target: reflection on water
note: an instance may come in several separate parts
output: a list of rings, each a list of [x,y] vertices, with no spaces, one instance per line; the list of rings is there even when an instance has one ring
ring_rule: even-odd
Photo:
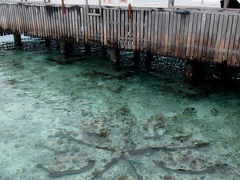
[[[24,50],[12,50],[12,43],[3,43],[0,52],[0,151],[0,179],[34,179],[38,180],[53,179],[63,179],[70,180],[83,179],[132,180],[136,179],[193,180],[236,180],[240,178],[240,142],[239,138],[240,134],[240,103],[239,88],[226,88],[219,85],[204,85],[193,87],[184,83],[183,78],[184,61],[160,59],[154,62],[154,71],[150,73],[134,70],[131,65],[131,54],[123,53],[122,66],[126,69],[118,72],[111,69],[109,62],[106,58],[102,57],[102,52],[97,48],[91,57],[84,56],[83,48],[78,47],[71,58],[76,61],[72,64],[60,65],[55,62],[62,57],[55,50],[54,44],[51,50],[45,49],[44,42],[38,40],[25,42]]]

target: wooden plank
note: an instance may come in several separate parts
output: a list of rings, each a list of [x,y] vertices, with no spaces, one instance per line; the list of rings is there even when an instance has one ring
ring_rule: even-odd
[[[202,61],[206,61],[207,53],[208,40],[209,32],[210,29],[209,28],[210,26],[211,16],[210,14],[206,14],[206,22],[204,31],[203,44],[202,52],[201,57]]]
[[[223,59],[223,55],[225,44],[227,31],[228,19],[229,16],[227,15],[226,14],[223,18],[223,27],[221,36],[221,40],[219,48],[218,57],[218,63],[221,63]]]
[[[140,23],[141,18],[140,20],[141,16],[141,11],[136,11],[137,20],[136,29],[137,33],[136,42],[137,40],[136,45],[136,50],[139,51],[140,49],[140,32],[141,34],[140,30],[141,32],[140,25],[141,21]]]
[[[169,36],[168,37],[167,53],[168,56],[172,54],[171,53],[172,49],[171,50],[172,46],[173,32],[174,26],[173,28],[174,20],[174,13],[172,12],[170,12],[170,19],[168,27]]]
[[[117,23],[117,11],[115,8],[113,11],[114,16],[113,14],[113,18],[114,17],[113,23],[114,27],[113,25],[114,29],[113,33],[115,34],[113,34],[114,38],[114,42],[117,42],[118,40],[118,36],[117,38],[118,34]]]
[[[210,19],[211,17],[210,23],[208,35],[208,42],[206,48],[206,60],[207,60],[209,61],[211,57],[212,42],[213,36],[213,28],[214,24],[215,16],[214,14],[210,14]]]
[[[133,40],[134,42],[133,37],[133,16],[132,18],[133,14],[130,19],[129,15],[128,13],[128,18],[129,16],[128,21],[129,26],[128,39],[128,48],[131,49],[133,48]],[[132,14],[132,11],[131,12]]]
[[[104,30],[103,38],[104,40],[104,45],[107,45],[107,12],[104,8],[103,13],[103,20],[104,26],[103,24]]]
[[[169,33],[169,25],[170,13],[168,12],[165,13],[165,19],[164,17],[165,21],[165,24],[164,22],[165,30],[164,28],[165,34],[165,38],[164,43],[165,41],[164,48],[164,55],[167,55],[168,51],[168,42],[169,44],[168,40],[169,41],[168,37]]]
[[[107,9],[107,23],[106,21],[107,25],[107,45],[110,41],[110,28],[109,15],[110,14],[109,11],[111,10]]]
[[[217,35],[217,39],[215,47],[214,60],[215,63],[219,62],[218,61],[218,55],[221,42],[223,28],[224,20],[224,15],[220,15],[218,30]]]
[[[124,37],[125,41],[125,50],[129,49],[128,48],[128,31],[129,33],[128,29],[129,25],[128,20],[128,12],[129,11],[125,10],[125,39]],[[131,43],[131,40],[129,40],[129,43]]]
[[[110,9],[110,18],[111,32],[111,45],[115,44],[114,43],[114,9]]]
[[[121,34],[120,43],[121,49],[124,49],[124,34],[125,36],[124,31],[125,21],[124,23],[125,20],[124,15],[125,11],[124,10],[120,10],[121,16]]]
[[[174,50],[175,51],[174,56],[175,57],[179,57],[180,52],[179,54],[179,52],[180,40],[183,39],[183,36],[181,36],[182,28],[183,25],[184,27],[184,23],[182,21],[182,15],[180,14],[178,14],[176,20],[177,18],[176,33],[176,38],[175,42],[176,42]]]
[[[97,32],[97,39],[98,43],[101,42],[101,34],[102,30],[101,32],[100,20],[100,16],[97,16],[96,18]],[[100,12],[99,11],[99,13],[100,13]],[[101,16],[101,18],[102,18],[102,17]]]
[[[210,58],[213,62],[214,61],[214,57],[216,44],[218,32],[218,30],[221,31],[218,29],[220,16],[217,14],[215,16],[214,23],[213,32],[213,36],[211,44],[212,44],[211,49],[211,54]]]
[[[149,14],[148,22],[148,40],[147,51],[150,51],[151,49],[151,40],[152,36],[151,38],[152,24],[152,11],[149,11],[149,12],[148,16]]]
[[[190,52],[191,46],[191,42],[193,30],[193,22],[194,14],[191,13],[190,16],[188,28],[188,35],[186,36],[188,36],[187,40],[186,55],[185,57],[188,58],[190,58]]]
[[[176,35],[178,30],[179,32],[180,28],[177,29],[177,21],[178,21],[177,17],[178,17],[176,13],[174,13],[173,16],[173,20],[172,24],[173,22],[172,33],[171,46],[170,50],[171,49],[170,53],[172,54],[170,55],[174,57],[175,55],[175,54],[176,48],[175,50],[176,44]]]
[[[137,17],[136,11],[133,11],[132,17],[133,21],[132,23],[133,31],[133,48],[132,48],[134,52],[136,50],[136,46],[137,34],[136,29],[137,19],[136,15]]]
[[[202,58],[202,52],[204,39],[205,35],[204,37],[206,22],[206,14],[204,14],[206,13],[202,14],[202,20],[200,30],[201,28],[200,33],[200,38],[198,52],[196,58],[198,58],[198,60],[201,60]]]
[[[144,47],[144,12],[145,11],[141,10],[140,15],[140,50],[143,51]]]
[[[232,53],[232,61],[231,65],[234,66],[236,66],[238,59],[237,57],[239,52],[238,53],[238,48],[240,37],[240,17],[238,14],[238,20],[236,32],[234,43],[234,45],[232,51],[233,55]]]
[[[121,47],[121,12],[119,8],[117,11],[117,30],[118,28],[117,32],[118,30],[117,41],[118,42],[120,49]]]
[[[161,12],[162,20],[160,26],[161,26],[161,30],[160,43],[159,53],[160,55],[164,55],[165,40],[165,31],[166,27],[165,29],[166,24],[165,17],[166,17],[166,13],[165,12]]]
[[[157,54],[157,50],[158,38],[158,31],[159,27],[158,29],[159,16],[159,12],[157,11],[155,11],[155,22],[154,27],[155,25],[154,30],[155,28],[154,33],[154,44],[153,48],[154,48],[153,52],[156,54]]]
[[[143,19],[145,19],[144,24],[144,52],[146,53],[147,52],[148,40],[148,18],[149,16],[148,15],[149,11],[145,11],[145,15],[144,13],[145,18]]]
[[[227,64],[230,65],[232,64],[232,58],[234,45],[236,33],[238,21],[238,15],[234,15],[233,20],[231,35],[229,45],[228,53],[227,53],[228,55],[227,60]]]
[[[225,61],[227,62],[228,51],[230,40],[231,33],[233,24],[233,17],[231,14],[228,19],[228,23],[227,27],[226,36],[225,43],[223,48],[222,57],[221,61]]]
[[[198,37],[196,37],[197,33],[197,29],[198,23],[200,27],[201,22],[198,22],[198,15],[201,19],[201,14],[197,13],[194,13],[193,18],[193,23],[191,39],[190,49],[190,53],[189,58],[191,59],[195,59],[194,56],[194,52],[196,40]]]

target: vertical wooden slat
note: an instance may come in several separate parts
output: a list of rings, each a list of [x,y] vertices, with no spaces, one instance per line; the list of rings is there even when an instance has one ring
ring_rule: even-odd
[[[234,45],[235,38],[236,32],[238,21],[238,15],[234,15],[233,20],[231,35],[229,44],[228,55],[227,60],[227,64],[230,65],[232,64],[232,57]]]
[[[136,29],[137,19],[136,15],[137,17],[137,14],[135,10],[134,9],[132,17],[133,21],[132,23],[133,31],[133,49],[135,52],[136,48],[137,34]]]
[[[233,24],[233,17],[231,14],[228,19],[228,23],[227,27],[226,36],[225,44],[223,48],[224,48],[222,54],[223,52],[222,57],[221,61],[225,61],[227,62],[228,49],[229,47],[231,33]]]
[[[147,52],[148,38],[148,18],[149,16],[148,15],[149,11],[145,11],[144,17],[145,15],[144,28],[144,32],[145,30],[144,35],[144,52],[146,53]]]
[[[153,48],[154,50],[155,55],[157,51],[158,37],[158,28],[159,30],[158,25],[159,17],[159,13],[157,10],[155,13],[155,25],[154,23],[155,27],[154,30],[155,28],[154,37],[154,46]]]
[[[240,15],[238,15],[238,20],[236,32],[234,43],[233,49],[232,52],[232,61],[231,65],[234,66],[237,64],[237,58],[239,51],[238,53],[238,48],[240,37]]]
[[[147,39],[148,43],[147,51],[150,51],[151,49],[150,50],[151,46],[151,38],[152,24],[152,11],[149,11],[149,12],[148,16],[149,14],[148,21],[148,41]]]
[[[193,29],[193,22],[194,14],[192,13],[190,13],[190,17],[188,27],[187,41],[186,52],[186,56],[184,57],[189,58],[190,56],[190,51],[191,45],[191,41]]]
[[[140,50],[143,51],[144,45],[144,12],[145,11],[141,10],[140,15]]]
[[[138,52],[140,49],[140,36],[141,30],[140,26],[141,22],[140,23],[141,17],[141,11],[136,11],[137,21],[136,30],[137,28],[137,40],[136,38],[137,44],[136,42],[137,46],[136,48]]]
[[[200,29],[201,29],[200,32],[200,39],[199,43],[198,52],[196,58],[198,58],[199,61],[202,57],[202,51],[204,39],[205,35],[204,37],[206,22],[206,14],[204,14],[206,13],[202,14],[202,19]]]
[[[114,27],[114,32],[113,30],[114,36],[114,42],[117,42],[118,37],[116,36],[118,36],[117,29],[117,11],[115,8],[113,13],[114,21],[113,19]]]
[[[225,15],[223,19],[223,25],[221,37],[221,41],[220,43],[218,55],[218,60],[216,60],[220,63],[222,62],[223,58],[223,53],[225,45],[226,39],[227,29],[228,21],[228,17],[230,16],[226,15]]]
[[[172,25],[173,23],[172,32],[171,44],[170,53],[172,57],[173,55],[173,58],[175,54],[176,40],[176,36],[177,30],[178,32],[180,28],[177,29],[177,21],[178,21],[177,17],[178,17],[176,13],[174,13],[173,16],[173,20]]]
[[[210,58],[213,62],[214,61],[214,57],[216,44],[217,36],[218,32],[217,34],[218,31],[219,21],[220,16],[216,14],[215,16],[213,30],[213,35],[211,45],[211,53]]]
[[[114,9],[110,9],[110,18],[111,32],[111,45],[115,44],[114,43]]]
[[[212,42],[213,36],[213,28],[214,24],[215,16],[214,14],[210,14],[211,19],[209,28],[208,37],[208,41],[206,49],[206,60],[207,60],[209,61],[211,57]]]
[[[104,8],[103,11],[103,15],[104,29],[104,45],[107,45],[107,12]]]
[[[194,53],[195,45],[196,41],[195,41],[197,37],[196,38],[197,32],[197,28],[198,24],[202,23],[200,22],[198,22],[198,15],[201,19],[201,14],[195,13],[194,12],[193,18],[193,22],[192,33],[191,37],[190,52],[189,57],[190,59],[194,59]]]
[[[164,25],[165,27],[164,32],[165,30],[165,38],[164,43],[165,41],[164,48],[164,54],[167,55],[168,49],[168,38],[169,32],[168,34],[169,24],[169,16],[170,16],[169,12],[166,12],[165,15],[164,19],[165,21]]]
[[[118,30],[117,41],[118,42],[120,49],[121,47],[121,41],[120,43],[121,39],[121,12],[119,8],[117,11],[117,30],[118,28],[117,32]]]
[[[201,57],[202,61],[205,61],[207,56],[207,51],[208,39],[210,28],[209,30],[210,26],[211,16],[210,14],[206,14],[206,21],[204,33],[203,44]]]
[[[185,25],[180,23],[183,23],[181,17],[182,19],[182,15],[180,14],[178,14],[177,17],[176,33],[176,38],[175,43],[176,41],[175,47],[175,51],[174,55],[175,57],[179,57],[179,53],[180,39],[183,39],[183,36],[181,36],[181,32],[182,30],[181,26]]]
[[[222,38],[221,40],[222,36],[223,29],[224,19],[224,15],[221,14],[220,16],[218,30],[217,35],[217,39],[215,47],[214,60],[214,62],[217,62],[218,60],[218,55],[221,42]]]
[[[128,12],[129,11],[125,10],[125,39],[124,37],[125,41],[125,48],[127,51],[128,47],[128,31],[129,33],[128,29],[129,25],[128,20]],[[129,43],[131,43],[131,40],[129,40]]]
[[[121,49],[125,48],[124,47],[124,29],[125,23],[124,22],[125,20],[124,15],[125,11],[123,10],[120,11],[121,15],[121,37],[120,39]]]

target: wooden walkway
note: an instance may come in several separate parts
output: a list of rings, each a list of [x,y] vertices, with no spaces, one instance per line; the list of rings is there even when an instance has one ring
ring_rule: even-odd
[[[94,45],[103,45],[107,47],[111,47],[117,44],[120,49],[150,53],[154,55],[165,56],[190,60],[197,60],[203,62],[209,62],[218,63],[227,62],[228,66],[240,67],[240,10],[213,8],[203,9],[205,8],[179,8],[175,7],[167,8],[147,8],[135,7],[130,10],[126,7],[113,7],[104,6],[99,10],[99,6],[80,6],[74,5],[65,7],[66,14],[62,14],[61,5],[30,4],[14,4],[0,3],[0,34],[17,32],[34,37],[39,37],[47,39],[63,40]]]

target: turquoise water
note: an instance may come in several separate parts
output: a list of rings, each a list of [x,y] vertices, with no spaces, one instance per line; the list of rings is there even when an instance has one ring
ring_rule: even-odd
[[[184,61],[160,59],[155,61],[153,70],[149,72],[144,70],[143,62],[141,64],[142,70],[135,71],[131,62],[132,53],[122,53],[121,63],[124,70],[118,71],[112,70],[108,59],[103,57],[101,49],[96,47],[91,56],[85,56],[83,47],[77,47],[70,59],[74,63],[62,65],[55,62],[63,58],[55,49],[55,43],[50,49],[46,49],[42,40],[25,39],[23,50],[14,50],[12,42],[1,42],[0,57],[0,180],[44,180],[49,179],[72,180],[94,179],[105,180],[162,180],[240,180],[240,95],[238,86],[226,86],[211,82],[196,86],[192,86],[184,83]]]

